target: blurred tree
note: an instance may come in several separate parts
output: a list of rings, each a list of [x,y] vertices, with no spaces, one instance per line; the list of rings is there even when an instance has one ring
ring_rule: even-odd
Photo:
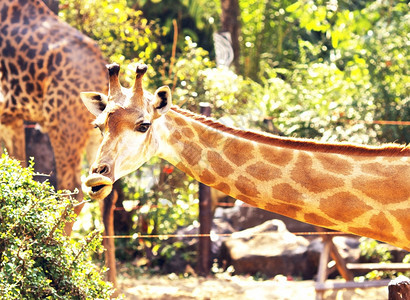
[[[242,54],[241,58],[242,74],[260,82],[261,77],[266,76],[263,68],[270,67],[290,68],[297,59],[299,53],[298,44],[298,40],[312,34],[307,33],[298,27],[295,19],[292,19],[286,9],[294,1],[288,0],[270,1],[266,0],[258,1],[240,0],[239,4],[241,12],[241,48]]]
[[[153,20],[162,27],[167,28],[165,35],[162,41],[165,46],[164,51],[159,54],[169,60],[173,41],[173,20],[177,20],[179,35],[178,44],[179,54],[184,47],[184,40],[185,36],[189,36],[203,48],[207,50],[213,55],[213,49],[212,34],[214,31],[214,16],[213,12],[217,4],[216,0],[205,1],[203,0],[127,0],[131,7],[142,11],[145,18]]]
[[[222,13],[221,16],[221,32],[229,32],[230,34],[234,56],[233,63],[237,72],[239,72],[239,67],[240,46],[239,42],[240,30],[240,20],[239,22],[240,13],[238,0],[221,0]]]
[[[158,26],[155,22],[149,21],[142,16],[142,12],[128,7],[126,0],[120,0],[116,1],[108,0],[95,1],[87,0],[61,0],[61,8],[59,16],[71,25],[97,41],[108,61],[117,63],[124,67],[125,76],[121,76],[131,82],[135,74],[135,62],[142,61],[147,64],[152,64],[156,55],[155,51],[158,49],[164,49],[161,38],[166,30]]]
[[[362,120],[370,121],[379,119],[384,120],[407,121],[410,117],[410,108],[408,80],[410,56],[408,46],[407,48],[410,16],[408,4],[403,1],[363,1],[353,4],[341,1],[317,2],[300,0],[288,7],[287,11],[291,13],[293,18],[298,19],[301,27],[309,31],[316,31],[322,35],[321,42],[315,45],[309,41],[301,41],[308,52],[317,57],[322,57],[327,61],[336,65],[344,74],[344,80],[348,83],[354,84],[357,90],[352,96],[355,101],[351,104],[357,106],[353,108],[357,111],[359,107],[364,107],[367,112],[372,112],[372,116],[362,116]],[[410,131],[404,126],[390,126],[386,125],[382,126],[374,126],[380,141],[410,142]],[[314,57],[300,62],[314,61]]]

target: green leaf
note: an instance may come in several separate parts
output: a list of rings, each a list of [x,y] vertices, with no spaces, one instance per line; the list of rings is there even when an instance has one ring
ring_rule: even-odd
[[[290,5],[286,8],[286,11],[291,13],[296,11],[296,10],[300,8],[301,4],[301,2],[299,1],[296,2]]]

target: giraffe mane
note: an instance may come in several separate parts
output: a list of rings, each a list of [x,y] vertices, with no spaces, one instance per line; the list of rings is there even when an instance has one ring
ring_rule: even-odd
[[[171,109],[176,112],[212,128],[238,137],[265,144],[275,146],[316,152],[320,152],[366,156],[410,156],[410,145],[403,145],[391,143],[379,146],[363,145],[344,142],[336,143],[327,143],[318,141],[311,139],[298,138],[282,137],[267,133],[245,130],[229,127],[210,118],[180,108],[174,105]]]

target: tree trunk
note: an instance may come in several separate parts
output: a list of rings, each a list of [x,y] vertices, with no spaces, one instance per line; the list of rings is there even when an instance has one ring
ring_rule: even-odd
[[[233,63],[237,72],[239,72],[239,63],[240,45],[239,43],[240,25],[239,19],[240,15],[239,4],[238,0],[221,0],[221,6],[222,10],[221,19],[221,32],[229,32],[231,36],[233,52],[234,52],[234,58]]]
[[[212,224],[212,211],[211,194],[210,187],[205,185],[206,184],[199,183],[199,220],[200,224],[199,233],[202,234],[209,235],[211,230]],[[197,265],[198,274],[202,276],[206,276],[210,273],[211,265],[211,241],[210,236],[203,236],[199,238],[198,245],[198,267]],[[211,113],[211,108],[208,103],[201,103],[200,108],[201,114],[209,117]]]

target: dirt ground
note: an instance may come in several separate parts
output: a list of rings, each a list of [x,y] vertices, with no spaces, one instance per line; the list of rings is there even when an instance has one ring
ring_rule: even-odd
[[[287,299],[298,300],[311,300],[315,299],[314,281],[287,281],[285,277],[277,277],[274,279],[261,281],[255,280],[251,277],[218,275],[208,278],[197,277],[181,278],[174,274],[158,276],[149,277],[141,276],[137,279],[129,276],[119,276],[119,288],[125,299],[135,300],[144,299],[179,299],[186,300],[191,299],[214,300],[257,300],[272,299],[283,300]],[[387,287],[377,288],[331,291],[326,292],[324,299],[347,300],[357,300],[361,299],[384,300],[388,298],[388,292]]]

